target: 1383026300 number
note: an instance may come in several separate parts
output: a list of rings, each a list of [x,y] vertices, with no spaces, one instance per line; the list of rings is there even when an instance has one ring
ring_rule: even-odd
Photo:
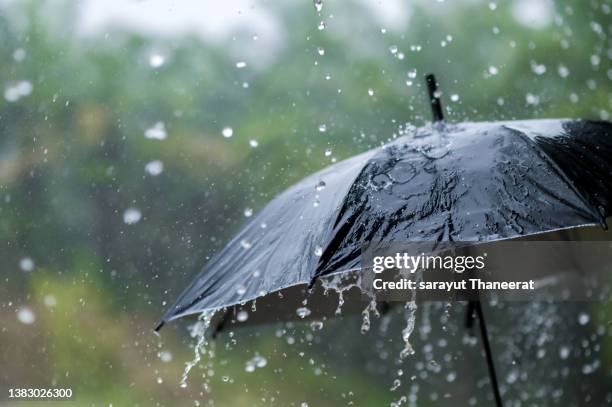
[[[73,395],[72,389],[68,388],[10,388],[8,391],[8,399],[43,399],[50,400],[54,399],[61,400],[71,399]]]

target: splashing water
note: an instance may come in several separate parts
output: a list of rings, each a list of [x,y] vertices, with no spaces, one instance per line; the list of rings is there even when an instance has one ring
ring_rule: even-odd
[[[415,354],[415,352],[410,342],[410,337],[414,329],[415,325],[415,315],[417,308],[416,302],[414,299],[414,291],[413,293],[413,299],[405,304],[405,310],[406,326],[402,332],[402,338],[404,342],[404,347],[399,356],[400,361],[404,360],[407,356]]]
[[[365,334],[370,330],[371,322],[370,317],[370,313],[373,312],[376,317],[380,317],[379,313],[376,306],[376,299],[371,295],[371,300],[366,307],[362,312],[363,321],[360,330],[361,334]]]
[[[343,306],[345,301],[344,298],[344,292],[349,290],[354,287],[360,288],[361,282],[361,276],[359,276],[353,280],[353,277],[341,274],[337,274],[330,277],[323,278],[320,280],[324,289],[325,295],[330,289],[336,292],[338,296],[338,305],[334,315],[341,315]]]
[[[194,348],[194,357],[191,361],[187,362],[179,385],[183,388],[187,387],[187,382],[188,376],[193,367],[199,364],[203,354],[205,354],[209,343],[206,338],[206,332],[215,313],[215,311],[204,311],[199,317],[197,322],[191,327],[191,337],[198,338]]]

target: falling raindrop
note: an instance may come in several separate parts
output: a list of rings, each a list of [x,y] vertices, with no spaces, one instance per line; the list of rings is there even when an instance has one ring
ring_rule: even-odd
[[[238,312],[236,316],[237,321],[242,322],[244,322],[248,320],[249,316],[247,311],[243,310],[242,310]]]
[[[164,123],[160,121],[156,123],[151,127],[146,130],[144,134],[146,138],[151,139],[162,140],[166,139],[167,135],[167,134]]]
[[[222,129],[222,133],[223,137],[228,138],[232,137],[233,135],[233,129],[230,127],[226,127]]]
[[[374,90],[371,88],[369,88],[367,92],[369,96],[374,96]]]
[[[162,161],[158,160],[153,160],[155,161],[151,161],[145,165],[145,170],[149,175],[156,176],[160,175],[163,171],[164,169],[164,165]]]
[[[326,149],[324,154],[325,154],[326,157],[328,157],[332,155],[332,150],[330,149]]]
[[[314,0],[314,5],[315,9],[319,14],[322,10],[323,6],[323,0]]]
[[[240,61],[236,63],[236,68],[241,69],[245,68],[246,66],[247,68],[247,63],[244,61]]]
[[[303,319],[311,314],[311,310],[306,307],[301,307],[297,309],[296,312],[299,317]]]
[[[13,59],[18,62],[20,62],[24,60],[26,56],[26,51],[22,48],[18,48],[14,50],[13,55]]]
[[[488,71],[489,74],[493,76],[498,74],[499,71],[497,67],[493,66],[489,66]]]
[[[536,63],[537,62],[532,61],[531,64],[531,68],[533,72],[537,75],[543,75],[545,72],[546,74],[547,69],[545,65]]]
[[[57,305],[57,300],[55,296],[51,294],[49,294],[45,296],[43,300],[44,304],[48,307],[53,307]]]
[[[152,54],[149,59],[149,65],[154,68],[156,68],[161,67],[165,62],[165,57],[159,54]]]
[[[244,209],[244,216],[247,217],[247,218],[252,216],[253,214],[253,209],[248,207]]]
[[[562,346],[559,350],[559,354],[561,359],[567,359],[570,353],[570,348],[567,346]]]
[[[580,325],[586,325],[590,320],[590,318],[588,314],[583,312],[581,312],[578,317],[578,321]]]
[[[23,307],[18,310],[17,315],[18,320],[22,323],[28,325],[30,325],[34,323],[36,319],[36,317],[34,313],[31,309],[26,307]]]
[[[250,241],[246,239],[242,239],[240,243],[243,248],[246,249],[250,249],[252,247],[252,243]]]
[[[130,225],[138,223],[141,219],[142,215],[140,210],[136,208],[129,208],[123,212],[123,219],[124,223]]]
[[[407,74],[409,78],[413,79],[417,77],[417,69],[410,69]]]
[[[450,97],[451,101],[455,102],[459,101],[460,98],[458,94],[452,94]]]
[[[323,133],[327,131],[327,127],[326,124],[320,124],[318,128],[319,132]]]
[[[389,47],[389,51],[394,55],[397,54],[398,50],[398,49],[397,45],[392,45]]]
[[[320,47],[318,47],[317,50],[318,54],[321,56],[325,55],[325,51],[324,48]]]
[[[19,265],[22,271],[29,272],[33,271],[35,266],[34,261],[29,257],[25,257],[20,260]]]
[[[250,147],[255,148],[259,146],[257,145],[259,145],[257,140],[251,139],[250,141],[249,139],[249,143]]]
[[[526,96],[526,103],[529,105],[538,105],[540,101],[540,97],[531,93],[528,93]]]
[[[19,81],[5,88],[4,97],[6,101],[11,102],[15,102],[24,97],[30,95],[33,89],[33,85],[28,81]]]
[[[312,321],[310,324],[310,326],[311,330],[315,331],[320,330],[322,329],[324,325],[322,321]]]
[[[321,21],[318,26],[319,27],[317,27],[319,31],[323,31],[326,27],[325,22],[323,21]]]
[[[160,351],[158,354],[158,356],[162,362],[167,363],[171,362],[173,359],[172,353],[169,351]]]
[[[326,188],[326,184],[323,180],[319,180],[315,187],[316,191],[320,191],[319,192],[325,189]]]
[[[568,68],[565,66],[561,64],[558,67],[558,73],[560,77],[564,78],[568,77],[570,72]]]

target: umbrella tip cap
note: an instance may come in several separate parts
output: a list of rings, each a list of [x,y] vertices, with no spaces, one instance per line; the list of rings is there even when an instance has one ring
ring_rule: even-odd
[[[428,90],[430,104],[432,111],[433,118],[433,122],[438,122],[443,121],[443,115],[441,103],[438,90],[438,85],[434,73],[427,73],[425,77]]]

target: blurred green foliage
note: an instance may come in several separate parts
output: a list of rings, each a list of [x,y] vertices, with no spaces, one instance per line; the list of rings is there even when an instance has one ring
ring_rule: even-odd
[[[79,405],[193,405],[194,399],[207,400],[196,387],[178,388],[183,364],[192,354],[180,322],[164,331],[163,346],[151,332],[156,320],[206,261],[244,221],[244,208],[261,208],[271,197],[310,172],[391,139],[401,123],[421,125],[430,120],[422,77],[433,70],[441,83],[446,117],[451,121],[557,117],[608,118],[612,107],[610,28],[610,2],[557,1],[551,25],[536,29],[521,25],[512,15],[513,2],[499,2],[493,11],[488,2],[468,1],[452,4],[416,1],[405,29],[383,31],[368,7],[358,1],[325,4],[323,15],[318,17],[310,2],[265,3],[283,25],[282,46],[266,65],[236,69],[235,48],[265,54],[249,32],[240,31],[222,43],[206,42],[195,36],[144,36],[116,26],[99,35],[83,35],[78,29],[79,2],[59,1],[42,8],[36,0],[0,4],[0,90],[5,91],[19,81],[29,81],[33,91],[17,100],[0,99],[0,364],[0,386],[73,386]],[[264,331],[248,349],[223,354],[221,367],[238,387],[230,388],[216,375],[213,393],[218,405],[297,405],[307,397],[313,405],[340,405],[352,397],[357,405],[375,405],[397,398],[388,392],[388,383],[372,385],[357,361],[332,380],[327,376],[304,375],[296,363],[245,374],[243,361],[255,349],[281,355],[291,347],[275,342],[274,332]],[[146,139],[143,132],[161,121],[168,132],[165,140]],[[21,307],[29,307],[37,317],[33,325],[21,324],[15,316]],[[126,225],[122,214],[132,206],[143,213],[140,222]],[[154,69],[148,59],[157,48],[167,53],[166,63]],[[165,169],[158,177],[145,173],[146,163],[161,159]],[[29,273],[18,269],[22,258],[33,258],[36,268]],[[157,355],[163,349],[171,349],[172,361],[164,364]],[[226,125],[235,133],[229,140],[220,133]],[[326,21],[326,30],[316,29],[321,17]],[[612,366],[608,344],[605,368]],[[351,397],[336,389],[355,389]],[[404,59],[389,50],[396,45]],[[17,49],[25,52],[25,58],[15,58]]]

